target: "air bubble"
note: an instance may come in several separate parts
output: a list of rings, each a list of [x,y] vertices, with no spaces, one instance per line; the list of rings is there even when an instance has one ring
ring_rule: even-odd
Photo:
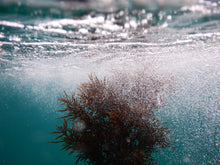
[[[79,32],[83,35],[84,35],[88,34],[88,30],[84,28],[79,29]]]
[[[190,161],[190,155],[187,155],[183,157],[183,162],[185,163],[189,163]]]
[[[131,142],[130,138],[126,138],[126,142],[129,143]]]
[[[84,121],[82,120],[78,120],[74,122],[73,123],[73,129],[78,132],[82,132],[86,127],[86,125]]]
[[[17,35],[10,35],[8,39],[10,40],[8,41],[13,41],[20,42],[21,41],[21,37],[20,39]]]

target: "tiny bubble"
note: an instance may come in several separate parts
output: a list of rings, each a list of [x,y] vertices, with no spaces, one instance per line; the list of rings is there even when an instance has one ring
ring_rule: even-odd
[[[131,142],[130,138],[126,138],[126,142],[129,143]]]
[[[73,123],[73,129],[78,132],[82,132],[86,127],[86,125],[84,121],[82,120],[78,120],[74,122]]]

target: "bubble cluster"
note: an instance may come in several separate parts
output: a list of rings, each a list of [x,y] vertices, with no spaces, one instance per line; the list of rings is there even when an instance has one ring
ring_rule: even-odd
[[[73,130],[78,132],[82,132],[86,127],[86,125],[85,121],[81,120],[77,120],[73,122]]]

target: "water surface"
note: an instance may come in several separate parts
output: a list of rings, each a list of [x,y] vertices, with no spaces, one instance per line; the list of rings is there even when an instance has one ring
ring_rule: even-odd
[[[55,137],[48,132],[54,131],[56,123],[60,122],[57,118],[60,114],[54,111],[62,108],[56,98],[62,96],[64,90],[69,91],[75,91],[80,82],[87,81],[89,73],[94,73],[100,76],[108,76],[114,70],[125,70],[130,71],[153,64],[162,74],[173,74],[176,80],[175,94],[171,94],[167,100],[167,105],[157,112],[158,117],[167,122],[167,126],[171,128],[175,150],[167,149],[153,155],[158,159],[157,164],[168,164],[172,165],[179,164],[205,164],[220,164],[220,23],[220,5],[218,1],[207,1],[203,0],[192,2],[183,1],[173,4],[156,3],[156,1],[147,1],[141,4],[134,1],[114,1],[109,5],[107,1],[79,2],[41,1],[8,1],[0,0],[0,164],[12,165],[17,164],[29,165],[50,164],[74,164],[75,158],[60,150],[60,145],[46,143]]]

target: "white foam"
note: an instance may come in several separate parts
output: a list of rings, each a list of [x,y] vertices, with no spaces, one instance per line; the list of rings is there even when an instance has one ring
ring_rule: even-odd
[[[13,41],[20,42],[21,40],[21,38],[19,36],[15,35],[10,35],[9,37],[9,41]]]
[[[0,21],[0,25],[11,27],[22,28],[26,27],[24,25],[24,24],[19,23],[15,22],[7,21],[2,20],[4,21]]]

